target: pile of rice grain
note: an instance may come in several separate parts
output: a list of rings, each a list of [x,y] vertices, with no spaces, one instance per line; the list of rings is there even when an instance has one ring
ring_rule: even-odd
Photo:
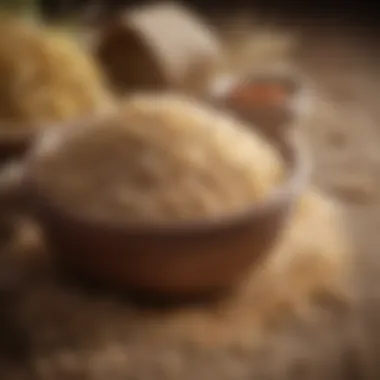
[[[124,102],[116,113],[110,114],[86,127],[76,128],[62,140],[50,141],[45,152],[36,163],[34,169],[38,184],[54,201],[68,208],[96,218],[127,221],[137,223],[200,219],[206,217],[216,217],[243,209],[262,199],[283,179],[284,167],[278,153],[259,135],[233,118],[178,95],[137,95]]]
[[[97,111],[111,103],[111,96],[107,88],[101,72],[93,58],[87,54],[79,44],[66,33],[44,27],[22,19],[0,16],[0,121],[21,122],[22,127],[27,123],[46,124],[71,119]]]

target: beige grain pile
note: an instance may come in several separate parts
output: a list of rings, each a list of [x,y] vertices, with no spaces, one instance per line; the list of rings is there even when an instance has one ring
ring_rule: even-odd
[[[70,209],[98,218],[113,219],[141,223],[200,219],[206,217],[216,217],[242,210],[263,199],[283,179],[283,164],[278,154],[265,139],[248,127],[233,118],[177,95],[136,95],[125,102],[118,111],[94,122],[88,127],[76,128],[60,140],[46,141],[46,149],[34,168],[38,183],[53,200]]]
[[[102,75],[94,61],[68,34],[23,20],[0,16],[0,120],[16,122],[43,124],[71,119],[97,110],[110,102],[110,96],[104,84]]]

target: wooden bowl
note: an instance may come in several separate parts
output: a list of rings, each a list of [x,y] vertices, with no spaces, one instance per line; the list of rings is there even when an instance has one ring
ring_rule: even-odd
[[[38,186],[33,173],[34,164],[43,157],[47,142],[51,139],[60,139],[76,127],[67,126],[54,128],[45,132],[30,152],[22,170],[22,190],[30,211],[43,227],[47,241],[51,248],[64,263],[82,273],[106,284],[154,295],[175,298],[204,296],[229,289],[243,281],[254,266],[259,266],[262,260],[267,256],[282,234],[292,214],[293,208],[308,181],[309,173],[308,162],[303,151],[303,145],[295,131],[284,129],[284,134],[269,136],[280,150],[288,168],[286,180],[260,203],[249,206],[244,212],[235,213],[216,220],[201,220],[197,222],[160,225],[148,225],[140,227],[91,219],[72,211],[68,211],[52,201]]]

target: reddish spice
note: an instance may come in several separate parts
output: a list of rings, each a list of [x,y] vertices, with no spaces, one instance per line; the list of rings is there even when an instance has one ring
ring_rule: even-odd
[[[228,98],[229,102],[238,103],[244,106],[279,106],[285,103],[287,97],[287,93],[286,89],[282,85],[274,83],[248,83],[248,84],[238,87],[234,89],[229,93]]]

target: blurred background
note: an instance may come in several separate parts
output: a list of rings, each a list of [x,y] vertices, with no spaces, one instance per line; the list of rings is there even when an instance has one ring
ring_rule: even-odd
[[[259,1],[241,0],[217,2],[210,0],[183,0],[181,3],[188,5],[207,15],[224,14],[228,12],[241,10],[242,8],[268,14],[276,14],[290,20],[298,19],[311,20],[322,23],[335,22],[342,22],[347,24],[358,25],[366,29],[377,25],[379,11],[375,1],[360,1],[356,0],[346,1],[341,0],[332,2],[323,0],[319,1],[295,1],[293,0],[284,2],[275,0]],[[86,13],[89,9],[94,7],[101,8],[109,13],[116,13],[126,6],[141,4],[153,3],[155,1],[123,0],[5,0],[1,0],[0,6],[7,8],[26,7],[39,7],[41,11],[46,18],[55,19],[64,17],[69,15]]]
[[[356,0],[346,1],[341,0],[332,2],[323,0],[317,1],[283,1],[273,0],[261,1],[239,0],[234,1],[226,0],[222,2],[218,2],[210,0],[184,0],[183,3],[197,9],[201,12],[210,15],[221,14],[225,14],[229,12],[243,9],[270,14],[276,14],[290,20],[294,19],[313,20],[320,23],[333,22],[341,22],[364,27],[376,26],[379,12],[375,1],[360,1]],[[84,12],[91,6],[99,6],[111,13],[118,12],[122,7],[139,4],[152,3],[152,1],[126,0],[38,0],[33,1],[39,4],[45,16],[54,18],[77,12]],[[9,3],[15,3],[15,1],[9,1]]]

